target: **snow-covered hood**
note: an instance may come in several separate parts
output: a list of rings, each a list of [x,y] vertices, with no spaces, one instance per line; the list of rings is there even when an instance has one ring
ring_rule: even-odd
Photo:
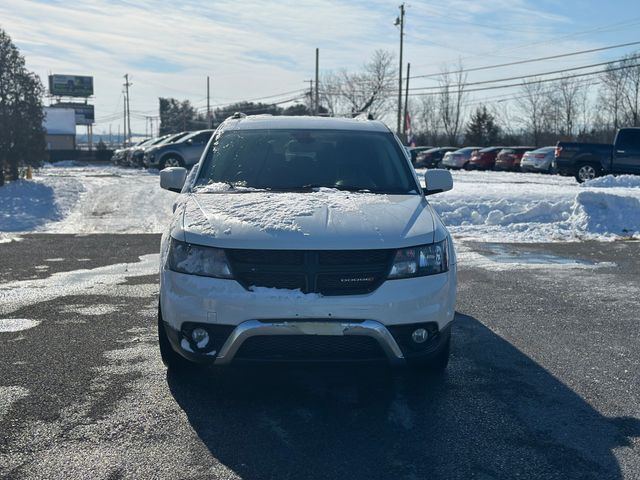
[[[175,213],[173,236],[191,243],[226,248],[285,249],[354,249],[397,248],[434,242],[435,215],[422,195],[384,195],[323,189],[315,192],[302,193],[253,192],[247,193],[202,193],[184,194],[179,201]]]

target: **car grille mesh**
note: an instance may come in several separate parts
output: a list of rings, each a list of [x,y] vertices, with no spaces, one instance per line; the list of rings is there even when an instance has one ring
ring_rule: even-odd
[[[246,288],[261,287],[300,290],[305,293],[317,293],[328,296],[364,294],[372,292],[382,284],[388,275],[395,250],[388,249],[374,250],[333,250],[315,251],[293,250],[264,250],[230,249],[226,251],[234,277]]]
[[[366,336],[332,336],[310,335],[276,335],[272,336],[261,336],[251,337],[245,340],[234,358],[241,360],[261,360],[312,361],[367,360],[375,360],[384,358],[384,353],[379,344],[374,338]]]

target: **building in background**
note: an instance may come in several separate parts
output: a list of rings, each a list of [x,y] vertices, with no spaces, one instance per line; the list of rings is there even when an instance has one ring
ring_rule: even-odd
[[[76,144],[76,111],[72,108],[44,107],[45,116],[44,119],[44,124],[46,143],[48,151],[64,151],[75,150]]]

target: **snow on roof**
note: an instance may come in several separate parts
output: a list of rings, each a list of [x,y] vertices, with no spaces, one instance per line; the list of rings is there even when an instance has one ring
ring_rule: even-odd
[[[389,132],[388,127],[380,121],[342,118],[335,118],[304,116],[284,116],[254,115],[241,118],[231,118],[225,121],[225,129],[234,130],[257,129],[315,129],[380,132]]]

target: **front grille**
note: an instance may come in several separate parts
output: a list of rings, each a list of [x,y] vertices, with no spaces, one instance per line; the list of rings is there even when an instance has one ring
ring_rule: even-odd
[[[383,283],[389,272],[395,251],[390,249],[376,250],[335,250],[315,251],[293,250],[257,250],[231,249],[226,251],[232,271],[237,281],[249,290],[253,287],[262,287],[300,290],[305,293],[317,293],[328,296],[365,294],[374,291]]]
[[[242,360],[303,361],[375,360],[384,359],[384,353],[379,344],[374,338],[366,336],[332,336],[310,335],[276,335],[272,336],[259,336],[251,337],[244,341],[236,354],[235,359]]]

